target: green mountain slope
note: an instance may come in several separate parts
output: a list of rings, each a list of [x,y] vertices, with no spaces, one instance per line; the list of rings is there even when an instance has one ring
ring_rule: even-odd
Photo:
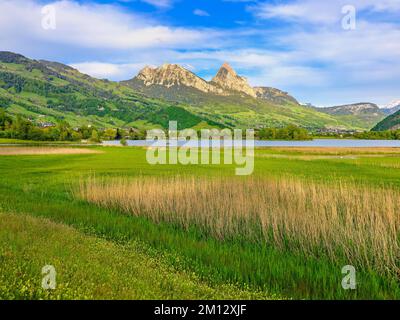
[[[376,104],[365,102],[367,103],[360,103],[345,105],[323,108],[316,108],[318,111],[332,115],[339,119],[348,123],[355,127],[365,127],[368,129],[372,128],[375,125],[385,117],[384,111],[380,109]]]
[[[400,111],[397,111],[397,112],[389,116],[377,124],[372,130],[373,131],[379,131],[392,130],[396,130],[400,129]]]
[[[150,97],[162,99],[173,102],[184,103],[186,109],[192,112],[222,123],[227,126],[244,127],[279,127],[292,124],[311,129],[327,128],[368,130],[384,116],[374,121],[362,114],[340,115],[330,114],[321,110],[300,105],[295,98],[284,92],[274,88],[262,87],[251,88],[244,78],[240,77],[225,63],[214,79],[209,83],[178,65],[164,65],[158,68],[146,67],[133,79],[121,83]],[[216,78],[220,75],[223,69],[224,78],[216,82]],[[223,87],[223,81],[230,81],[227,86]]]
[[[167,127],[169,120],[177,120],[180,127],[193,127],[198,125],[219,126],[218,124],[184,109],[180,105],[145,97],[130,88],[111,81],[94,79],[68,66],[54,62],[32,60],[20,55],[9,52],[0,52],[0,107],[6,109],[7,114],[14,115],[20,114],[38,124],[54,123],[60,120],[65,120],[74,126],[89,124],[99,127],[125,127],[132,126],[141,128],[152,127]]]
[[[215,77],[212,82],[207,82],[177,65],[163,69],[162,84],[149,84],[138,78],[119,83],[95,79],[68,66],[55,62],[33,60],[11,52],[0,52],[0,108],[4,108],[8,114],[24,116],[36,124],[44,125],[62,120],[69,122],[72,126],[91,125],[102,128],[113,127],[136,127],[142,129],[158,127],[166,128],[169,120],[177,120],[179,128],[230,127],[250,128],[277,127],[293,124],[311,129],[326,128],[353,129],[369,129],[373,125],[371,120],[357,114],[347,115],[329,114],[316,109],[300,105],[295,99],[286,93],[277,89],[265,87],[250,88],[245,79],[237,75],[233,70],[223,73],[224,78]],[[147,68],[147,72],[152,76],[153,69]],[[195,86],[183,85],[184,81]]]
[[[181,103],[185,104],[185,108],[195,113],[206,117],[230,127],[278,127],[290,124],[294,124],[312,129],[327,127],[351,128],[347,122],[337,119],[333,116],[316,111],[311,108],[304,107],[296,103],[288,101],[286,103],[280,104],[254,98],[249,96],[237,95],[222,96],[210,93],[204,93],[194,88],[183,86],[174,86],[168,88],[162,85],[155,85],[147,86],[138,80],[134,79],[122,83],[150,97],[163,99],[168,101]]]

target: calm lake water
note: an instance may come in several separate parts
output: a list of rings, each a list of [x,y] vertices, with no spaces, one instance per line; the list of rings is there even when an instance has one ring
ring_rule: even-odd
[[[255,147],[400,147],[400,140],[369,140],[347,139],[316,139],[311,141],[263,141],[255,140]],[[127,142],[129,146],[150,146],[155,142],[149,142],[145,140],[128,140]],[[179,141],[178,144],[180,146],[197,146],[197,143],[192,141],[188,142],[183,141]],[[102,145],[120,145],[120,141],[104,141]],[[203,140],[199,141],[202,147],[206,147],[209,146],[211,141]],[[228,146],[232,145],[232,141],[227,143]]]

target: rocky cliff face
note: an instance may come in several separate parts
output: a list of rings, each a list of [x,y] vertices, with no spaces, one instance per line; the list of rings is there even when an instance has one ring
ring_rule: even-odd
[[[354,123],[359,123],[363,125],[368,125],[368,129],[372,128],[377,123],[383,120],[385,116],[384,112],[375,104],[366,102],[364,103],[360,103],[345,105],[331,107],[325,108],[315,108],[315,110],[337,117],[342,118],[347,118],[351,117]]]
[[[225,63],[221,66],[218,72],[212,80],[208,82],[182,67],[176,64],[165,64],[158,68],[146,67],[140,71],[138,75],[133,80],[129,80],[124,82],[130,84],[139,82],[147,87],[155,85],[162,86],[166,88],[178,87],[183,86],[193,88],[205,93],[210,93],[222,96],[228,96],[236,94],[243,96],[248,96],[259,99],[265,100],[276,103],[298,103],[294,98],[285,92],[274,88],[266,87],[251,87],[245,77],[239,76],[229,64]]]
[[[222,94],[223,90],[211,84],[182,67],[176,64],[165,64],[160,67],[156,68],[146,67],[140,71],[135,79],[143,81],[144,85],[148,86],[155,85],[160,85],[169,88],[173,86],[181,86],[181,85],[195,88],[203,92],[210,93]]]
[[[255,90],[248,84],[247,79],[236,74],[236,73],[230,65],[225,62],[221,67],[216,75],[212,80],[211,83],[213,83],[228,91],[233,91],[246,94],[253,97],[257,97],[256,96]]]
[[[257,97],[258,98],[270,101],[277,103],[283,103],[288,102],[298,104],[298,101],[293,97],[288,94],[288,93],[275,88],[267,87],[254,87],[254,90]]]
[[[324,108],[320,108],[321,111],[329,114],[338,115],[356,115],[365,114],[382,115],[383,113],[376,104],[370,103],[357,103],[355,104],[346,105]]]

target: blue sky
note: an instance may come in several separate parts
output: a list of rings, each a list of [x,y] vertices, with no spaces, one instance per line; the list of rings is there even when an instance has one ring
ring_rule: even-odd
[[[263,0],[128,0],[70,0],[56,1],[34,0],[0,0],[0,50],[8,50],[20,53],[32,58],[58,61],[71,65],[92,76],[114,80],[123,80],[131,78],[146,65],[159,65],[165,63],[179,63],[206,79],[210,79],[224,61],[231,64],[239,74],[246,76],[252,85],[276,87],[289,92],[302,102],[310,102],[319,106],[324,106],[369,101],[383,106],[393,100],[400,100],[400,0],[332,0],[328,1],[312,0],[269,1]],[[343,7],[350,3],[355,11],[355,29],[343,29],[343,21],[347,25],[347,11]],[[49,18],[48,4],[55,22],[55,28],[43,28],[43,19]]]

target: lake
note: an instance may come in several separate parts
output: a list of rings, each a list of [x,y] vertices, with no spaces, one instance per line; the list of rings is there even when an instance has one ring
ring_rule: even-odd
[[[400,147],[400,140],[369,140],[347,139],[317,139],[309,141],[267,141],[255,140],[255,146],[258,147],[357,147]],[[143,140],[127,140],[128,146],[138,146],[140,147],[151,146],[154,142]],[[193,141],[187,142],[182,140],[178,141],[178,146],[197,146],[197,142]],[[120,141],[114,140],[116,141],[104,141],[103,144],[107,146],[120,145]],[[210,141],[204,140],[199,140],[202,147],[206,147],[210,145]],[[227,145],[232,146],[232,141],[229,141]]]

